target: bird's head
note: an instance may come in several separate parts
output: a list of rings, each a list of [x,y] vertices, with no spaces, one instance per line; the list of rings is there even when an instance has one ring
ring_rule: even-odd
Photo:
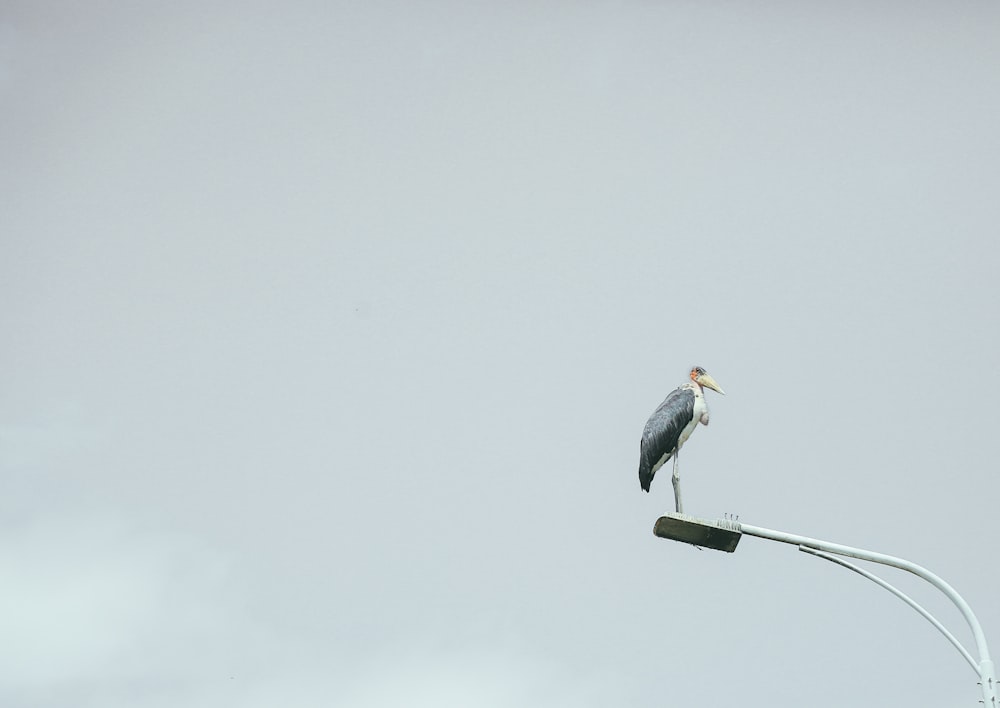
[[[707,387],[725,396],[725,393],[712,377],[702,368],[697,366],[691,369],[690,376],[691,380],[704,387]]]

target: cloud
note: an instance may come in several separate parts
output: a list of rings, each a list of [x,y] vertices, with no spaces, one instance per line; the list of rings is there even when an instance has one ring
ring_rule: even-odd
[[[333,703],[358,708],[384,708],[405,705],[411,708],[460,708],[471,705],[483,708],[536,705],[555,706],[594,705],[604,691],[600,690],[594,675],[574,677],[551,658],[542,657],[531,651],[512,653],[483,646],[466,648],[460,652],[429,651],[425,648],[411,647],[394,655],[385,655],[358,672],[346,689]]]
[[[232,642],[228,629],[236,625],[226,564],[218,555],[179,533],[163,533],[109,514],[39,515],[30,523],[9,530],[0,541],[0,565],[4,570],[4,602],[0,607],[0,631],[6,640],[0,646],[0,661],[7,667],[4,691],[14,692],[61,684],[84,684],[94,687],[113,681],[131,682],[182,675],[191,678],[211,670],[204,659]]]

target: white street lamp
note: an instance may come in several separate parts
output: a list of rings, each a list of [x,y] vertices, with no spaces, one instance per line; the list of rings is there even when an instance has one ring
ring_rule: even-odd
[[[701,547],[734,552],[743,534],[755,536],[798,546],[799,550],[826,559],[860,574],[893,593],[913,608],[939,630],[957,649],[977,674],[982,693],[982,703],[989,708],[998,708],[996,673],[981,625],[967,602],[944,580],[921,566],[903,559],[862,549],[741,523],[733,519],[709,521],[678,513],[669,513],[656,521],[653,532],[656,536],[684,542]],[[840,556],[855,558],[902,569],[921,577],[945,594],[958,608],[970,626],[976,643],[979,659],[975,660],[971,654],[943,625],[921,606],[896,587]]]

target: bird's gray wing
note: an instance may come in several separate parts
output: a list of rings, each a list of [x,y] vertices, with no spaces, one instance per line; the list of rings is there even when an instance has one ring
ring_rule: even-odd
[[[691,390],[682,387],[671,392],[650,417],[644,428],[640,444],[640,454],[639,477],[642,489],[648,492],[658,464],[665,455],[669,456],[674,453],[681,433],[689,421],[693,418],[695,397]]]

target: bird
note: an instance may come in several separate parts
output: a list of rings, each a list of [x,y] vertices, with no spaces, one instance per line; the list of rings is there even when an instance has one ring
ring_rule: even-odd
[[[649,493],[651,483],[657,470],[673,457],[673,482],[676,512],[683,513],[678,464],[678,453],[699,423],[708,426],[709,414],[704,395],[704,387],[725,395],[718,383],[699,365],[690,370],[689,380],[670,393],[650,417],[645,425],[640,443],[639,479],[642,490]]]

